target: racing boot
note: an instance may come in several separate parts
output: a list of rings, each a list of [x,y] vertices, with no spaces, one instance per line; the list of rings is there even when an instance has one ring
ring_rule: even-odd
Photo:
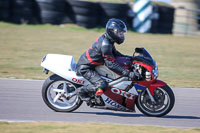
[[[78,87],[78,92],[79,96],[81,99],[81,100],[85,101],[89,101],[94,94],[95,94],[96,90],[96,89],[90,86],[83,86],[79,88]]]
[[[89,101],[90,99],[90,98],[87,91],[87,87],[83,86],[77,89],[79,90],[77,91],[79,96],[81,100],[85,101]]]

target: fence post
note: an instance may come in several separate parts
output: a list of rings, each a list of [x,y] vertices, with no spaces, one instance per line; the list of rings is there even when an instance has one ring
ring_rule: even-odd
[[[133,7],[133,11],[135,14],[135,16],[133,22],[133,29],[134,31],[142,33],[149,32],[151,27],[151,20],[152,10],[152,6],[150,0],[135,0]]]

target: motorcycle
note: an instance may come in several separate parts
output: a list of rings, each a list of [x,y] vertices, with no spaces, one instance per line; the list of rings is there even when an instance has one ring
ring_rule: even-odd
[[[175,101],[174,93],[170,87],[164,82],[158,79],[158,69],[157,65],[155,61],[145,48],[136,48],[133,54],[132,59],[125,57],[117,57],[115,61],[123,67],[131,71],[137,71],[143,76],[142,80],[138,81],[130,81],[128,77],[123,77],[107,68],[105,65],[97,66],[95,69],[108,84],[109,87],[107,89],[101,96],[91,95],[91,98],[87,105],[93,108],[104,109],[127,112],[135,112],[135,105],[144,115],[156,117],[160,117],[165,115],[171,111],[174,105]],[[77,92],[78,88],[82,86],[87,86],[91,83],[82,77],[76,74],[76,63],[73,57],[68,55],[51,54],[47,54],[42,60],[41,65],[43,68],[43,72],[48,74],[50,70],[54,74],[47,78],[44,83],[42,89],[42,95],[43,99],[47,106],[56,111],[61,112],[71,112],[79,108],[83,102],[79,96]]]

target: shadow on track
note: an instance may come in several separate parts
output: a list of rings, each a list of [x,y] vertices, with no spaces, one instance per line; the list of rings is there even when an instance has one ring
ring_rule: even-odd
[[[150,116],[146,116],[142,114],[127,113],[121,113],[107,112],[72,112],[70,113],[84,114],[88,114],[103,115],[111,116],[126,117],[148,117]],[[159,117],[153,117],[156,118],[160,118],[164,119],[162,118],[166,119],[164,118],[169,119],[200,119],[200,117],[196,116],[185,116],[171,115],[165,115],[167,116]]]
[[[175,119],[200,119],[200,117],[194,116],[184,116],[170,115],[165,115],[167,116],[163,116],[162,118],[166,118]]]
[[[142,114],[127,113],[121,113],[107,112],[72,112],[70,113],[79,114],[86,114],[101,115],[113,116],[124,117],[148,117]]]

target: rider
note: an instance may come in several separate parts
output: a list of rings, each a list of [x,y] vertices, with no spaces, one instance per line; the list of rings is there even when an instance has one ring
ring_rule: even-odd
[[[107,82],[103,80],[95,70],[95,67],[101,65],[105,64],[109,69],[123,76],[128,77],[132,80],[137,80],[141,79],[141,77],[140,73],[136,72],[132,72],[126,69],[125,69],[115,62],[115,57],[119,56],[122,57],[131,57],[124,55],[117,51],[114,45],[115,41],[119,45],[124,42],[125,38],[125,33],[127,30],[125,23],[122,20],[113,18],[107,22],[106,27],[106,31],[103,35],[96,39],[96,40],[93,44],[80,58],[77,64],[77,73],[81,75],[90,82],[93,86],[87,87],[83,87],[79,89],[79,94],[82,99],[83,100],[89,98],[89,92],[91,92],[95,93],[98,89],[102,89],[104,91],[106,90],[108,86]]]

